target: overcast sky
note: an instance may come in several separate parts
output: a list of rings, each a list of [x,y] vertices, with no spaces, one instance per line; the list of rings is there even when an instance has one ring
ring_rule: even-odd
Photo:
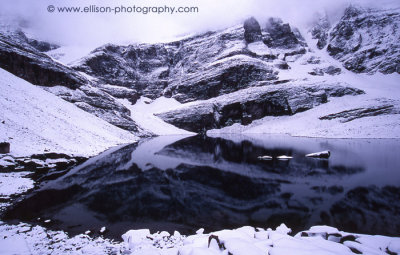
[[[169,39],[181,35],[219,29],[240,23],[249,16],[254,16],[261,21],[271,16],[279,16],[284,20],[301,28],[313,19],[313,14],[317,12],[327,12],[332,19],[336,19],[350,3],[356,3],[364,5],[391,8],[400,7],[400,0],[359,0],[355,1],[345,0],[203,0],[92,0],[85,1],[80,0],[0,0],[0,13],[2,22],[18,22],[29,28],[32,34],[40,38],[65,45],[98,45],[109,42],[117,43],[138,42],[155,42]],[[62,14],[57,12],[50,13],[47,9],[50,4],[56,7],[69,6],[85,7],[90,5],[115,7],[120,6],[156,6],[161,7],[166,5],[174,7],[183,6],[192,6],[200,8],[198,13],[180,14],[135,14],[131,13],[121,14],[109,13],[105,14],[93,13]]]

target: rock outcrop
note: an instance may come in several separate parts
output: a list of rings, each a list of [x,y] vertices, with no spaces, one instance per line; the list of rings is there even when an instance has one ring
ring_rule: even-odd
[[[211,129],[220,128],[237,123],[244,125],[250,124],[253,120],[260,119],[266,116],[271,116],[292,115],[299,112],[311,109],[314,107],[327,102],[329,97],[338,97],[346,95],[358,95],[363,93],[363,91],[338,84],[316,84],[298,85],[286,84],[263,86],[259,83],[260,87],[249,88],[221,96],[174,110],[162,113],[156,115],[166,122],[186,130],[190,131],[203,133]]]
[[[193,73],[178,81],[174,81],[165,92],[167,96],[171,96],[183,103],[191,101],[208,99],[253,86],[257,82],[277,79],[277,72],[268,64],[262,61],[246,56],[237,55],[235,56],[226,58],[213,63],[202,72]]]
[[[247,43],[251,43],[253,42],[262,40],[262,34],[260,25],[257,20],[253,17],[251,17],[244,22],[244,37]]]
[[[62,85],[74,89],[82,85],[88,83],[86,79],[75,71],[68,67],[54,61],[50,57],[45,54],[40,52],[31,46],[22,44],[0,33],[0,67],[29,82],[36,85],[49,86]]]
[[[292,29],[289,24],[285,23],[279,18],[270,18],[265,26],[264,31],[268,33],[264,38],[264,43],[270,47],[275,48],[283,48],[287,49],[302,46],[301,40],[300,36],[301,36],[299,32],[295,33]]]
[[[361,106],[357,108],[350,109],[348,110],[330,114],[325,116],[321,116],[319,119],[323,120],[327,120],[338,119],[343,123],[349,122],[358,119],[362,118],[375,116],[396,114],[400,114],[399,102],[394,101],[390,100],[377,100],[375,102]]]

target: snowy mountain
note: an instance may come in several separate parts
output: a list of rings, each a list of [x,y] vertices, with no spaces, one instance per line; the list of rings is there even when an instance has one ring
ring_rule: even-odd
[[[169,43],[132,45],[126,46],[108,45],[95,49],[92,53],[71,65],[73,69],[83,72],[97,79],[99,86],[119,86],[125,89],[132,89],[136,95],[154,99],[161,97],[172,98],[183,104],[175,109],[154,114],[163,120],[182,129],[195,132],[205,132],[212,129],[229,128],[219,132],[246,132],[250,128],[252,132],[272,132],[262,127],[267,123],[265,119],[271,116],[293,116],[316,107],[321,104],[329,104],[329,110],[317,111],[309,116],[314,124],[312,136],[338,136],[327,128],[318,131],[315,126],[342,126],[351,127],[354,123],[354,130],[362,129],[372,116],[398,114],[398,98],[393,96],[385,97],[399,87],[395,85],[399,80],[398,73],[398,38],[399,10],[373,10],[350,6],[337,24],[332,25],[324,16],[311,28],[309,33],[301,34],[299,30],[277,18],[271,18],[263,25],[253,18],[246,20],[243,25],[230,28],[220,31],[213,31]],[[398,129],[397,120],[385,117],[378,117],[378,127],[371,133],[362,133],[360,137],[391,137],[395,133],[386,134],[382,133],[390,126]],[[377,71],[387,74],[396,73],[391,76],[357,76],[353,73],[365,72],[371,74]],[[288,133],[299,135],[311,135],[300,131],[288,130]],[[381,93],[377,94],[368,88],[380,86]],[[341,137],[351,137],[355,132],[343,133]],[[329,98],[346,96],[342,101]],[[367,117],[368,121],[358,120]],[[379,86],[374,83],[388,84]],[[359,45],[351,46],[358,41]],[[355,100],[349,98],[356,95]],[[352,103],[344,105],[344,101]],[[119,94],[120,99],[125,97]]]
[[[376,119],[374,130],[367,133],[352,131],[342,134],[342,137],[350,137],[357,134],[362,137],[392,137],[395,132],[383,133],[389,126],[398,130],[399,98],[392,93],[399,89],[395,84],[399,82],[399,9],[389,10],[375,10],[352,6],[346,9],[342,18],[335,24],[331,24],[327,17],[322,17],[307,31],[303,32],[277,18],[271,18],[262,24],[252,17],[241,25],[219,31],[212,31],[169,43],[147,44],[136,44],[125,46],[108,44],[94,50],[88,55],[67,65],[62,64],[34,48],[22,32],[2,35],[0,47],[0,67],[34,84],[43,86],[49,91],[116,126],[140,135],[148,135],[154,132],[153,124],[163,121],[188,131],[201,132],[224,128],[218,132],[285,132],[297,135],[326,136],[337,136],[328,128],[316,128],[334,126],[342,129],[366,130],[371,118]],[[279,123],[284,115],[286,120],[298,120],[297,116],[308,118],[310,125],[301,130],[291,130],[279,131],[265,127],[270,125],[271,121]],[[150,110],[152,101],[158,98],[171,98],[170,106],[155,112]],[[149,99],[146,107],[133,107],[140,97]],[[130,109],[139,109],[143,112],[132,113]],[[142,117],[154,121],[139,121]],[[140,128],[133,119],[142,123]],[[356,73],[367,73],[371,75],[356,75]],[[392,74],[386,76],[377,73]],[[183,105],[175,104],[175,100]]]
[[[128,231],[123,237],[125,243],[118,243],[102,238],[105,231],[104,222],[116,223],[108,231],[118,235],[125,222],[152,217],[159,220],[169,214],[169,230],[193,231],[194,227],[209,227],[213,231],[221,228],[234,227],[264,218],[267,211],[274,213],[270,223],[281,223],[281,215],[286,213],[289,220],[301,222],[297,230],[306,228],[304,222],[308,212],[313,212],[313,225],[325,217],[339,226],[358,226],[365,232],[379,228],[382,234],[398,233],[399,189],[394,176],[394,186],[362,186],[392,166],[387,161],[398,152],[396,139],[392,144],[364,141],[358,146],[353,143],[349,146],[368,159],[347,169],[339,160],[309,159],[303,156],[329,146],[329,142],[315,141],[314,151],[306,151],[307,139],[288,145],[279,140],[267,151],[263,139],[220,138],[232,134],[260,138],[267,134],[289,134],[293,136],[335,138],[400,138],[400,9],[371,9],[351,5],[336,22],[323,15],[307,28],[300,28],[278,17],[271,17],[262,21],[252,17],[235,26],[189,36],[166,43],[118,45],[108,43],[89,52],[86,48],[59,45],[32,38],[20,28],[0,27],[0,142],[11,143],[11,152],[0,156],[0,213],[12,219],[22,219],[50,227],[54,223],[39,216],[51,217],[61,225],[63,216],[73,223],[64,226],[88,233],[70,239],[65,233],[23,223],[16,225],[0,222],[0,253],[56,253],[73,252],[131,254],[269,254],[400,254],[400,238],[353,234],[326,227],[315,227],[289,237],[290,229],[281,224],[276,230],[248,227],[205,234],[203,229],[191,236],[158,232],[151,235],[149,230]],[[350,178],[362,175],[370,165],[379,172],[348,185]],[[345,159],[354,163],[354,155],[338,146],[334,147],[336,155],[345,154]],[[270,166],[256,157],[272,152],[276,154]],[[134,143],[126,146],[118,146],[78,164],[110,147],[125,143]],[[375,160],[376,149],[385,155],[381,161]],[[314,197],[295,196],[302,189]],[[181,139],[170,135],[192,136],[197,133],[204,135]],[[241,216],[240,212],[251,212],[250,220]],[[281,155],[296,159],[282,161],[276,156]],[[90,224],[99,233],[84,230]],[[199,217],[198,225],[193,225],[193,214]],[[160,136],[135,143],[138,138]],[[319,211],[322,204],[326,205],[330,212]],[[359,147],[368,147],[365,153]],[[307,200],[314,205],[305,206]]]

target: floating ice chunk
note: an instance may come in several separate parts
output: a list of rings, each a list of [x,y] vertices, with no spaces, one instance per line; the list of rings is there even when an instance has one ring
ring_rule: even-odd
[[[265,155],[263,156],[259,156],[258,159],[261,160],[271,160],[274,158],[271,156]]]
[[[324,151],[313,153],[307,154],[306,157],[322,158],[329,158],[330,156],[330,151],[326,150],[328,151]]]
[[[91,232],[92,231],[88,230],[84,232],[86,234],[84,235],[89,235]]]
[[[45,220],[44,223],[50,223],[52,221],[49,219],[47,220]]]
[[[293,157],[285,155],[280,155],[282,156],[278,156],[277,159],[280,160],[288,160],[293,158]]]
[[[263,240],[267,240],[269,237],[269,233],[266,231],[262,231],[260,232],[256,232],[254,236],[257,239]]]
[[[161,237],[169,237],[170,235],[167,231],[163,231],[158,235]]]
[[[101,235],[102,234],[106,231],[106,227],[104,225],[100,230]]]

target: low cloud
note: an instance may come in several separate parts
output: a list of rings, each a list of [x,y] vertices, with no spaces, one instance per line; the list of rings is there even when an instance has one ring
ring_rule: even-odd
[[[93,0],[86,1],[70,0],[1,0],[0,14],[2,22],[10,22],[24,26],[26,30],[36,37],[66,45],[100,45],[108,42],[117,43],[144,42],[153,42],[164,41],[178,36],[220,29],[240,23],[249,16],[255,16],[260,22],[264,22],[269,16],[280,17],[285,21],[301,28],[306,26],[314,17],[315,13],[327,13],[333,22],[338,19],[343,12],[344,8],[351,3],[380,8],[391,8],[400,7],[399,0],[385,0],[381,1],[361,0],[356,1],[344,0],[304,0],[300,1],[296,0],[198,0]],[[168,13],[158,14],[150,13],[146,15],[141,13],[65,13],[51,12],[47,9],[50,4],[56,7],[86,7],[90,6],[105,7],[133,7],[160,7],[167,6],[177,8],[181,6],[192,7],[198,7],[199,13],[172,14]]]

